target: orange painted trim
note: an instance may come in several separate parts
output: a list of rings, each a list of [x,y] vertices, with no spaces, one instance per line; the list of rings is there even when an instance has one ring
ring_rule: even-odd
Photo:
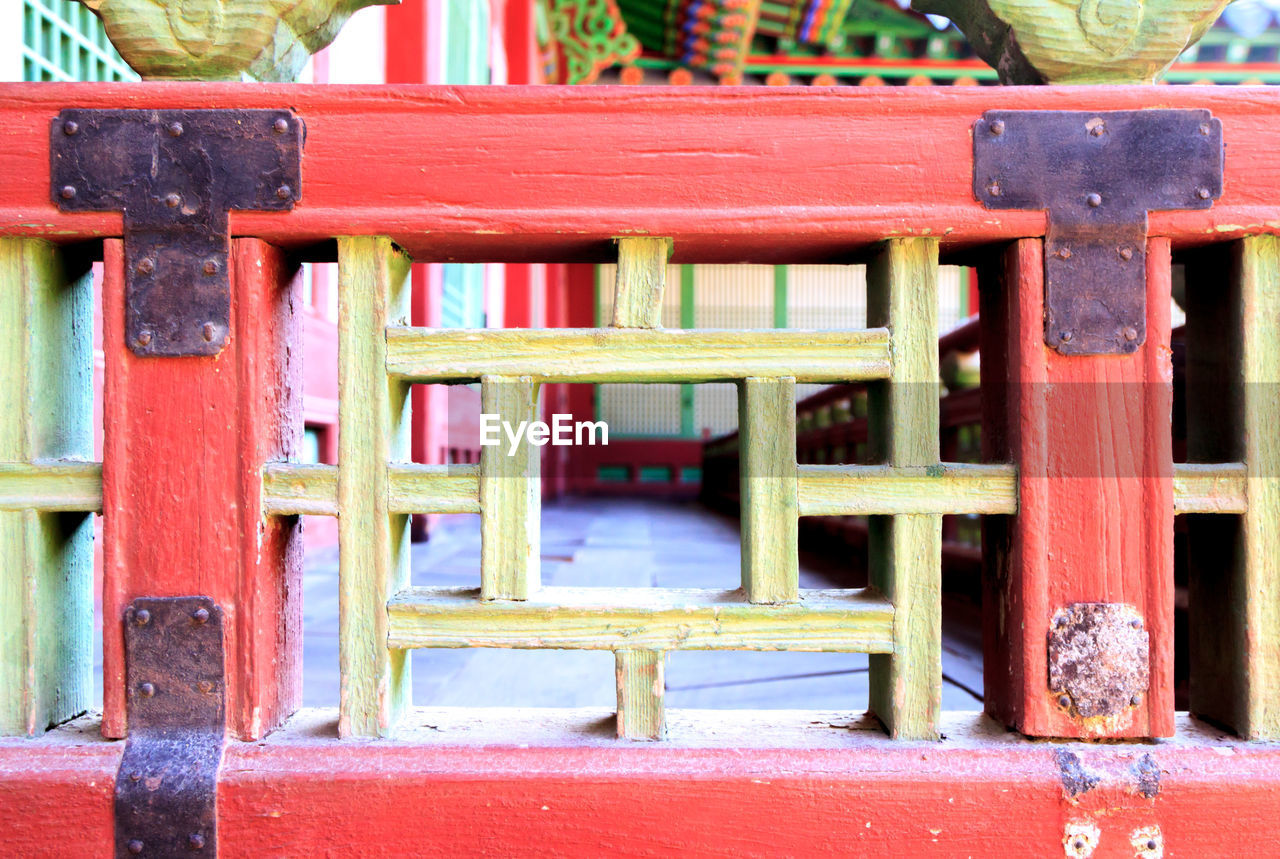
[[[612,238],[632,233],[673,237],[676,262],[833,262],[888,236],[932,233],[948,248],[1044,234],[1043,213],[986,210],[973,198],[971,127],[985,109],[1067,109],[1208,108],[1223,121],[1227,155],[1224,196],[1210,210],[1153,213],[1150,232],[1185,245],[1280,229],[1275,188],[1280,187],[1280,149],[1274,145],[1280,92],[1257,89],[1178,87],[841,88],[819,92],[806,88],[316,86],[184,83],[0,84],[0,235],[45,235],[68,240],[120,235],[122,217],[114,213],[63,214],[50,201],[48,139],[51,121],[61,107],[293,107],[307,124],[301,203],[292,213],[232,212],[232,231],[295,247],[352,233],[389,234],[419,261],[586,262],[612,259]]]

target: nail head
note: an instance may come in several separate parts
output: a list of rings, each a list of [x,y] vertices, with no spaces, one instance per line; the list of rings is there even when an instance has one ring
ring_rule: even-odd
[[[208,621],[210,615],[209,614],[208,610],[202,607],[193,612],[193,620],[197,623],[202,624]]]
[[[63,131],[65,135],[70,136],[77,134],[79,127],[78,123],[73,120],[66,121],[63,126]]]
[[[994,120],[990,125],[990,132],[994,135],[998,136],[1003,134],[1005,130],[1005,122],[1002,120]]]
[[[1197,190],[1197,197],[1202,200],[1206,200],[1211,197],[1211,193],[1209,189],[1202,187]]]
[[[1138,337],[1138,331],[1132,326],[1126,326],[1123,330],[1123,335],[1126,340],[1131,342],[1136,340]],[[1130,624],[1135,628],[1141,628],[1141,621],[1135,621]]]
[[[66,185],[60,189],[59,194],[62,199],[69,200],[74,198],[77,193],[77,189],[71,185]]]
[[[273,131],[278,134],[283,134],[288,130],[289,126],[288,122],[283,118],[277,118],[273,124]]]
[[[164,199],[165,204],[170,208],[175,208],[179,206],[181,202],[181,197],[175,193],[169,193]]]
[[[154,696],[156,690],[153,684],[145,682],[139,685],[139,691],[142,696],[150,698]]]
[[[211,276],[217,273],[219,267],[217,262],[213,260],[207,260],[203,265],[203,273],[208,276]]]
[[[143,346],[148,345],[152,339],[152,333],[148,330],[143,330],[136,336],[136,342]]]
[[[1087,203],[1090,207],[1095,208],[1100,207],[1102,203],[1102,197],[1096,192],[1087,195],[1086,200]]]
[[[150,622],[150,612],[146,609],[137,610],[134,615],[135,623],[140,626],[145,625]]]
[[[214,324],[211,322],[207,322],[203,325],[202,332],[202,336],[207,342],[211,342],[214,338],[216,331]],[[205,616],[205,620],[207,620],[208,612],[201,608],[197,613],[204,612]]]
[[[288,199],[292,193],[290,186],[286,185],[280,185],[276,191],[276,195],[280,200]]]
[[[144,258],[136,265],[135,270],[140,274],[151,274],[154,270],[154,261],[150,258]]]
[[[175,121],[168,124],[167,129],[169,135],[176,138],[182,135],[184,130],[183,125],[179,122]]]
[[[143,842],[134,838],[128,842],[127,847],[128,851],[133,854],[140,854],[144,847]]]

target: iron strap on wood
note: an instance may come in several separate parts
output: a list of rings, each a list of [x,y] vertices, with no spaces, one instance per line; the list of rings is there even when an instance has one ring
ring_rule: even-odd
[[[973,128],[973,193],[988,209],[1044,209],[1048,216],[1045,255],[1045,342],[1063,354],[1125,354],[1135,352],[1146,339],[1146,243],[1148,210],[1207,209],[1223,192],[1222,124],[1206,110],[1154,110],[1128,111],[987,111]]]
[[[115,839],[117,856],[186,857],[196,853],[213,857],[217,851],[216,797],[218,772],[225,743],[222,611],[209,597],[137,598],[125,612],[124,626],[127,666],[127,700],[129,733],[115,785]]]
[[[68,109],[61,111],[50,130],[51,192],[54,202],[65,211],[124,211],[127,344],[138,355],[177,356],[214,355],[220,352],[230,331],[229,232],[228,209],[290,210],[300,198],[302,123],[290,110],[118,110]]]

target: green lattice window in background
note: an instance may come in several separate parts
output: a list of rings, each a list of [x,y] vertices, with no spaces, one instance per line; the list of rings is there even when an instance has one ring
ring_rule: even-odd
[[[22,74],[25,81],[102,81],[135,80],[139,77],[128,67],[110,43],[100,21],[86,8],[73,0],[23,0]]]

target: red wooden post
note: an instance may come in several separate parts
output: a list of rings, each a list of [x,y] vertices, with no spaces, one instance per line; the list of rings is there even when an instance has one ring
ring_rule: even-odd
[[[233,240],[230,270],[232,301],[231,334],[225,349],[215,357],[138,358],[124,341],[123,245],[118,239],[105,241],[104,294],[105,427],[103,481],[104,539],[104,735],[117,738],[126,734],[122,619],[127,603],[140,596],[207,595],[223,607],[226,650],[226,710],[230,735],[247,740],[260,737],[290,714],[299,703],[301,688],[301,536],[297,518],[262,518],[260,469],[265,462],[286,459],[297,451],[301,435],[300,294],[296,273],[281,250],[254,239]]]
[[[1019,513],[1009,521],[989,517],[984,532],[986,574],[984,659],[987,712],[1024,733],[1040,736],[1167,736],[1173,734],[1173,500],[1171,439],[1170,248],[1168,239],[1152,238],[1147,253],[1147,340],[1132,355],[1064,356],[1045,345],[1043,331],[1043,246],[1041,240],[1019,240],[1005,254],[1000,266],[984,271],[982,295],[984,447],[988,459],[1014,461],[1019,467]],[[1149,688],[1138,692],[1116,715],[1085,717],[1049,683],[1049,637],[1052,625],[1068,606],[1081,603],[1120,603],[1136,609],[1149,639]],[[1118,667],[1105,648],[1089,660],[1100,671]]]

